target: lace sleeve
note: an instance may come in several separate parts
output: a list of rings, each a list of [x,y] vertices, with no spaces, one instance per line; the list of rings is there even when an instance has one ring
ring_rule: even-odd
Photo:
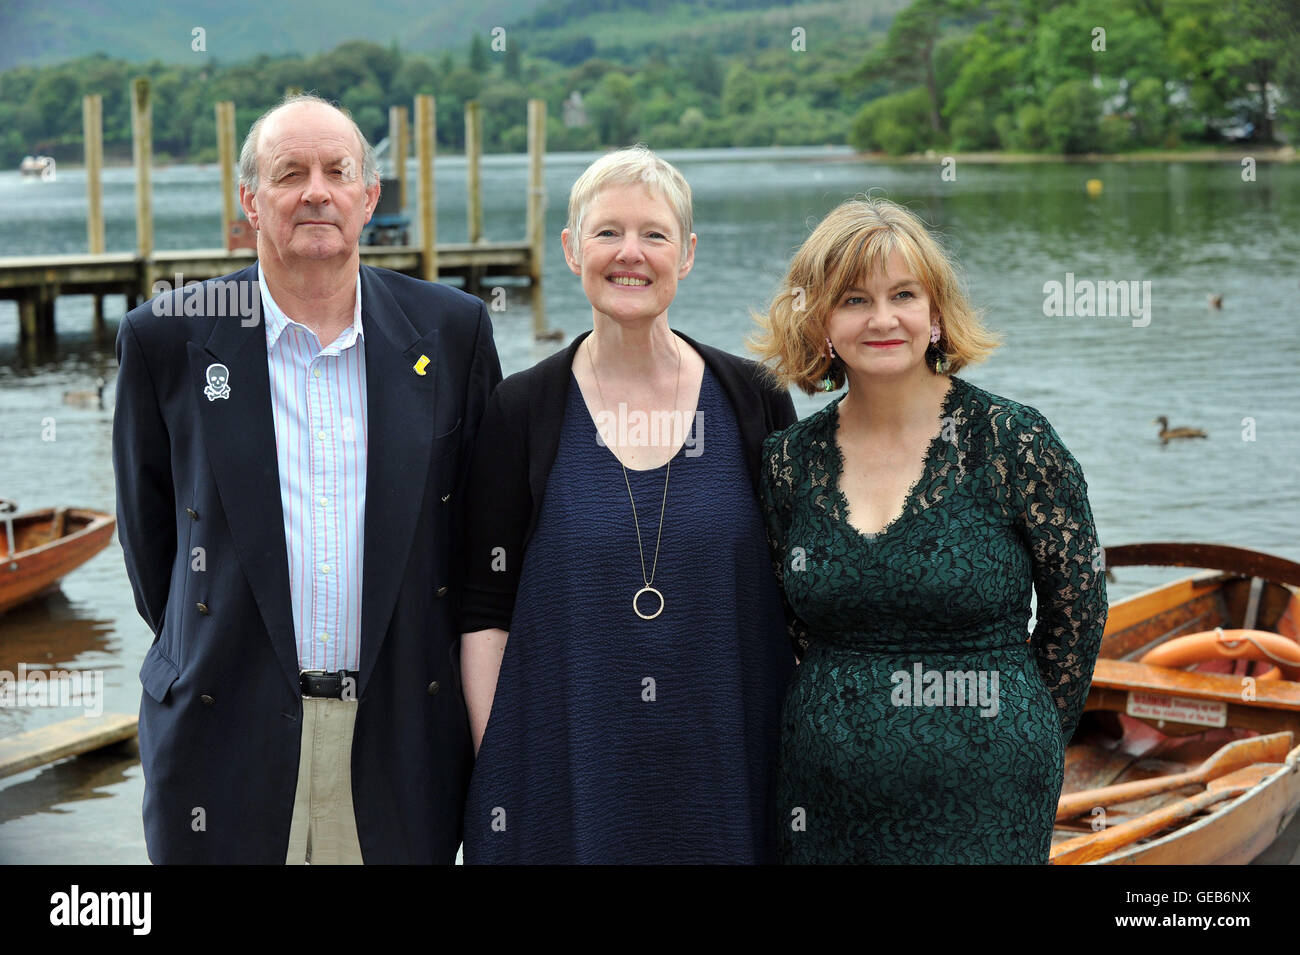
[[[787,624],[787,630],[796,658],[802,659],[809,644],[806,628],[794,612],[785,590],[786,561],[788,556],[787,537],[793,488],[792,464],[787,455],[787,443],[783,433],[778,432],[767,436],[762,447],[761,500],[773,569],[780,588]]]
[[[1043,679],[1057,706],[1065,741],[1072,735],[1086,701],[1108,611],[1103,560],[1087,496],[1087,486],[1081,468],[1046,419],[1036,414],[1019,434],[1017,454],[1017,485],[1021,502],[1019,520],[1031,554],[1038,615],[1030,642]]]

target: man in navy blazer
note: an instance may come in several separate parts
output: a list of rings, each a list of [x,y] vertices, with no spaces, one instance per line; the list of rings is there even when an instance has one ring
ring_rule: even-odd
[[[286,863],[299,818],[295,811],[325,798],[298,775],[312,753],[301,744],[316,703],[343,706],[351,745],[334,764],[313,768],[311,786],[341,786],[351,801],[353,860],[369,863],[452,863],[460,843],[463,806],[473,756],[459,676],[456,616],[460,496],[473,440],[488,396],[502,376],[487,314],[480,300],[451,288],[360,265],[358,238],[379,197],[373,152],[349,117],[321,99],[290,98],[255,123],[241,157],[241,203],[258,235],[258,263],[227,276],[168,292],[126,314],[117,335],[119,372],[113,441],[119,534],[138,609],[155,636],[141,669],[140,751],[145,778],[144,821],[149,857],[156,863]],[[320,415],[307,397],[323,370],[359,398],[360,420]],[[339,635],[311,630],[315,613],[352,618],[351,666],[313,672],[303,664],[322,652],[343,652]],[[316,549],[347,543],[347,517],[351,513],[358,550],[313,566]],[[322,509],[299,534],[285,522],[300,498]],[[321,479],[342,490],[340,500],[308,498]],[[350,486],[340,467],[363,460]],[[312,430],[297,434],[292,423],[310,421]],[[344,360],[361,362],[348,377]]]

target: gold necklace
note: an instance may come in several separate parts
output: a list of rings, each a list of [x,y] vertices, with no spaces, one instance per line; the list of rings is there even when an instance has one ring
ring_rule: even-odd
[[[657,569],[657,563],[662,533],[667,491],[671,472],[671,458],[668,460],[654,557],[649,577],[645,572],[643,547],[636,507],[626,468],[621,459],[615,454],[622,468],[634,518],[644,586],[633,596],[632,605],[635,613],[643,620],[653,620],[662,613],[665,603],[662,592],[652,586]],[[659,608],[653,613],[648,615],[641,612],[638,605],[639,597],[646,592],[659,597]],[[587,354],[603,411],[605,404],[602,391],[592,355],[591,337],[587,342]],[[680,344],[674,336],[677,354],[677,377],[673,409],[676,414],[680,392],[681,366]]]

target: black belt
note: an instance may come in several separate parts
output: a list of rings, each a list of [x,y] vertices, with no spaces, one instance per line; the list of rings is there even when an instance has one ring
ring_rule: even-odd
[[[341,670],[334,672],[314,670],[300,672],[300,688],[303,696],[343,699],[345,687],[349,689],[348,699],[356,699],[357,680],[360,672]]]

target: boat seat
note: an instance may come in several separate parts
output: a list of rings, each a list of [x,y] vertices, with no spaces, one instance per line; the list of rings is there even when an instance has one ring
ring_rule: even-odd
[[[50,525],[48,541],[52,542],[65,536],[67,519],[67,507],[57,507],[54,512]]]
[[[1092,681],[1092,687],[1127,691],[1132,690],[1247,706],[1300,711],[1300,683],[1287,681],[1256,681],[1254,688],[1255,700],[1242,699],[1243,678],[1239,676],[1185,671],[1154,665],[1100,658],[1097,662]]]

